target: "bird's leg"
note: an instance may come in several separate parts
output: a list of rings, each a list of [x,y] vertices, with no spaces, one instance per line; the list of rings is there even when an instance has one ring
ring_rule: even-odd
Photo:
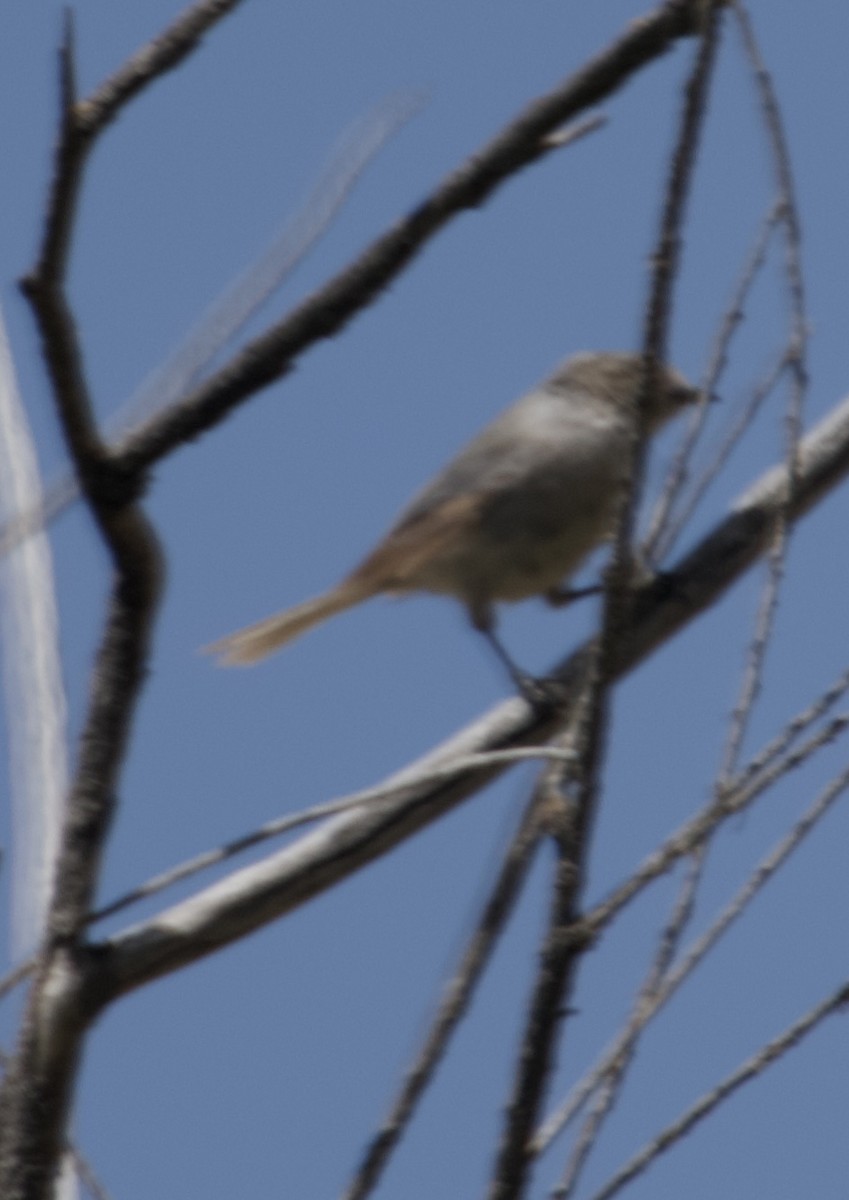
[[[571,588],[567,585],[555,586],[544,593],[544,598],[551,607],[564,607],[577,600],[593,595],[599,595],[605,590],[602,582],[579,588]],[[665,573],[655,568],[651,564],[639,550],[633,552],[629,586],[634,589],[647,586],[662,578]]]
[[[580,588],[570,588],[566,586],[559,586],[552,588],[544,594],[546,602],[553,607],[562,607],[587,596],[600,594],[602,590],[601,583]]]
[[[535,709],[550,707],[556,700],[554,689],[547,681],[537,679],[521,669],[514,661],[495,632],[495,618],[491,605],[482,603],[469,604],[469,614],[473,627],[483,635],[508,673],[514,685],[527,702]]]

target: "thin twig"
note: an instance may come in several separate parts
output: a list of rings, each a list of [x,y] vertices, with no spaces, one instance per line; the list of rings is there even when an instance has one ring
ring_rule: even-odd
[[[216,299],[177,348],[105,425],[113,437],[126,437],[146,419],[183,397],[216,355],[244,329],[248,321],[291,274],[325,232],[350,195],[357,181],[382,147],[421,107],[422,98],[411,93],[387,98],[349,130],[330,157],[303,205],[288,219],[261,256]],[[38,504],[10,516],[0,527],[0,557],[49,523],[79,497],[80,489],[76,475],[70,470],[47,487]],[[574,137],[589,131],[590,121],[583,130],[574,130]],[[597,118],[591,128],[598,127],[602,118]]]
[[[459,757],[410,782],[390,783],[366,789],[351,795],[317,805],[297,813],[274,819],[255,830],[214,849],[206,851],[181,864],[158,875],[91,914],[89,923],[100,921],[201,871],[235,856],[271,838],[326,817],[382,801],[396,800],[423,784],[437,785],[467,773],[537,759],[564,759],[568,753],[555,747],[521,747]]]
[[[683,1137],[731,1094],[763,1071],[811,1032],[827,1017],[849,1004],[849,984],[845,984],[745,1062],[699,1100],[676,1121],[668,1126],[626,1164],[607,1184],[594,1194],[591,1200],[610,1200],[625,1184],[645,1170],[651,1162]]]
[[[716,449],[673,516],[668,519],[663,540],[654,550],[656,557],[662,560],[677,541],[707,489],[722,470],[747,429],[782,377],[787,368],[786,352],[782,352],[778,360],[765,377],[752,391],[746,402],[729,427]]]
[[[783,210],[781,216],[786,235],[786,267],[790,288],[795,341],[798,352],[798,362],[801,388],[806,385],[803,357],[809,326],[806,315],[801,249],[801,225],[789,149],[775,89],[760,52],[751,21],[745,6],[740,0],[729,0],[741,32],[746,53],[751,63],[760,95]]]
[[[563,822],[556,841],[560,857],[555,874],[549,924],[541,954],[489,1193],[490,1200],[515,1200],[526,1191],[530,1164],[529,1144],[554,1064],[558,1032],[579,956],[586,947],[577,918],[598,797],[598,777],[607,727],[609,690],[614,676],[613,664],[622,632],[629,621],[635,515],[644,473],[647,401],[665,353],[674,282],[678,268],[681,231],[704,118],[719,32],[719,4],[700,5],[701,28],[698,50],[686,87],[679,131],[670,166],[648,300],[644,343],[645,367],[630,449],[626,482],[618,512],[615,543],[606,575],[600,634],[584,676],[581,699],[574,707],[570,730],[578,760],[572,770],[550,771],[552,790],[562,790]]]
[[[754,631],[748,647],[740,694],[731,715],[730,724],[722,761],[717,776],[715,786],[717,793],[723,792],[737,768],[743,740],[757,697],[760,693],[765,660],[773,629],[781,585],[783,580],[788,526],[786,520],[779,518],[767,561],[767,574],[756,616]]]
[[[678,897],[671,920],[663,934],[657,954],[625,1028],[600,1063],[576,1087],[559,1112],[549,1119],[531,1144],[535,1153],[541,1153],[595,1090],[599,1090],[570,1155],[563,1177],[551,1196],[563,1200],[574,1190],[582,1167],[606,1117],[611,1110],[643,1029],[751,900],[849,784],[849,770],[828,786],[790,833],[755,870],[746,884],[671,972],[666,967],[689,920],[702,874],[707,846],[704,840],[691,851],[691,866]],[[762,775],[759,790],[764,790],[842,732],[849,724],[849,715],[837,717],[790,756],[778,761],[778,739],[769,747],[770,753],[758,755]],[[791,724],[795,736],[827,708],[844,691],[838,683]],[[732,800],[728,787],[713,799],[719,813],[723,802]],[[745,772],[746,784],[751,784],[760,772],[749,769]],[[792,739],[784,730],[780,745],[785,749]]]
[[[430,1082],[467,1007],[504,927],[517,901],[540,840],[540,804],[533,798],[507,852],[473,934],[450,983],[419,1052],[407,1073],[399,1093],[387,1117],[367,1149],[343,1200],[364,1200],[375,1188],[392,1152],[408,1126],[420,1098]]]
[[[786,457],[789,483],[786,502],[777,516],[767,561],[767,574],[752,639],[749,647],[741,694],[733,713],[725,754],[718,776],[718,786],[722,787],[736,770],[743,739],[761,686],[765,657],[771,637],[783,577],[791,524],[788,516],[798,479],[802,408],[807,385],[805,358],[808,323],[806,318],[800,244],[800,227],[790,160],[783,127],[772,83],[761,58],[749,18],[740,0],[734,0],[733,7],[757,81],[778,185],[786,247],[786,264],[791,304],[790,342],[785,358],[793,380],[785,418],[786,430]]]
[[[519,1196],[525,1188],[531,1160],[526,1137],[520,1141],[522,1131],[532,1129],[552,1067],[557,1032],[567,1011],[563,999],[571,989],[578,962],[590,944],[577,918],[581,876],[579,868],[582,830],[578,805],[569,795],[568,767],[550,767],[541,779],[537,793],[547,812],[549,830],[557,853],[549,907],[549,918],[538,952],[539,965],[533,986],[519,1050],[514,1084],[507,1104],[503,1131],[494,1175],[489,1194],[493,1197]],[[571,726],[565,736],[574,737]]]
[[[36,962],[35,958],[31,958],[26,961],[21,963],[3,977],[0,981],[0,999],[2,999],[13,990],[22,982],[30,976],[35,968]]]
[[[785,753],[796,739],[808,728],[828,711],[849,689],[849,668],[811,704],[791,719],[782,730],[755,755],[749,761],[730,782],[730,786],[736,790],[746,787],[752,779],[771,765],[778,756]]]
[[[430,196],[363,252],[358,259],[292,311],[286,318],[252,341],[195,392],[121,441],[115,449],[126,469],[142,470],[222,420],[233,408],[290,371],[297,356],[316,341],[335,335],[359,312],[372,303],[442,227],[463,212],[476,209],[508,179],[557,148],[560,128],[620,88],[634,72],[667,50],[677,39],[693,34],[698,6],[691,0],[667,0],[661,7],[632,25],[620,39],[556,89],[532,103],[499,134],[447,177]]]
[[[668,920],[646,978],[637,993],[632,1012],[618,1041],[618,1053],[607,1060],[607,1068],[599,1080],[598,1090],[576,1138],[560,1181],[551,1194],[553,1200],[566,1200],[577,1185],[581,1172],[624,1085],[627,1072],[635,1056],[639,1039],[660,989],[664,978],[693,910],[697,890],[703,871],[706,849],[703,845],[691,857],[690,866]],[[538,1144],[536,1137],[531,1145],[535,1150]]]
[[[41,1200],[49,1191],[62,1152],[64,1132],[85,1028],[94,1011],[84,956],[80,951],[87,916],[97,883],[100,861],[113,814],[119,776],[148,659],[152,624],[160,591],[161,558],[156,538],[136,504],[143,480],[117,474],[101,440],[92,409],[75,324],[65,292],[68,251],[86,146],[73,117],[76,103],[72,29],[69,16],[60,61],[61,128],[44,238],[37,266],[23,285],[36,319],[62,431],[93,518],[113,562],[114,578],[104,630],[97,654],[92,685],[56,863],[55,881],[47,912],[45,939],[21,1027],[19,1042],[0,1091],[0,1194],[7,1200]]]
[[[686,517],[677,521],[674,531],[667,530],[675,503],[688,477],[691,458],[707,418],[710,399],[717,394],[719,382],[726,366],[731,342],[744,317],[746,300],[766,257],[766,252],[776,225],[781,218],[783,205],[778,201],[765,217],[744,265],[716,337],[703,383],[704,399],[692,413],[678,450],[666,477],[662,491],[656,503],[641,550],[647,561],[661,561],[669,554],[684,523],[688,519],[713,475],[702,481],[701,489],[688,504]],[[715,473],[719,470],[723,460],[717,463]],[[737,436],[742,434],[745,424]]]
[[[849,787],[849,769],[845,769],[823,789],[799,820],[755,868],[748,879],[708,928],[693,943],[666,975],[656,997],[658,1006],[668,999],[718,941],[721,936],[741,915],[743,911],[769,880],[799,846],[819,821]]]
[[[746,908],[775,873],[802,843],[807,835],[849,786],[849,770],[846,770],[824,789],[790,831],[754,869],[748,879],[702,934],[693,942],[661,980],[652,994],[645,992],[642,1006],[637,1006],[625,1027],[594,1065],[575,1086],[560,1108],[547,1119],[533,1139],[532,1148],[537,1155],[544,1152],[616,1066],[621,1056],[629,1052],[635,1029],[641,1030],[653,1019]]]
[[[718,799],[713,799],[698,813],[648,855],[639,868],[607,897],[585,914],[584,920],[592,934],[596,935],[628,903],[649,884],[670,870],[678,860],[691,854],[711,836],[719,825],[746,808],[777,780],[798,767],[820,748],[834,740],[849,726],[849,714],[834,719],[804,743],[738,789],[732,788],[723,791]]]

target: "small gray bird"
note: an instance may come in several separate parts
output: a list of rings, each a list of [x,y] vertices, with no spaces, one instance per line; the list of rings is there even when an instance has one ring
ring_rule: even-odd
[[[576,354],[488,425],[411,503],[377,546],[348,576],[327,592],[234,633],[208,648],[229,665],[253,663],[326,619],[379,593],[402,594],[418,591],[452,595],[465,605],[473,626],[486,635],[518,684],[525,680],[495,636],[494,603],[541,595],[557,605],[575,596],[564,587],[586,556],[613,533],[617,504],[629,458],[630,439],[644,359],[640,355],[606,352]],[[665,367],[657,372],[655,387],[645,406],[649,434],[701,395],[678,372]]]

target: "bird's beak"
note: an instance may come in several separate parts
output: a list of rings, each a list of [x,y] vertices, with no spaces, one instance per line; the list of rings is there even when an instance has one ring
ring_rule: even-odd
[[[683,398],[685,402],[694,403],[702,403],[700,402],[714,403],[720,400],[718,393],[713,392],[707,393],[704,389],[693,387],[687,389],[686,394]]]

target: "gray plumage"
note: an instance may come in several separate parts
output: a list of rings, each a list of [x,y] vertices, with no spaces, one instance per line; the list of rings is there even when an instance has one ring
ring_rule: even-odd
[[[492,604],[550,593],[572,576],[586,556],[611,534],[628,455],[643,364],[640,355],[607,352],[575,355],[560,366],[550,377],[507,409],[480,433],[411,502],[384,538],[354,571],[329,592],[240,631],[209,648],[230,665],[254,662],[319,622],[378,593],[434,592],[454,596],[465,605],[475,626],[488,633],[493,629]],[[663,367],[646,402],[645,417],[649,435],[699,395],[678,372]]]

